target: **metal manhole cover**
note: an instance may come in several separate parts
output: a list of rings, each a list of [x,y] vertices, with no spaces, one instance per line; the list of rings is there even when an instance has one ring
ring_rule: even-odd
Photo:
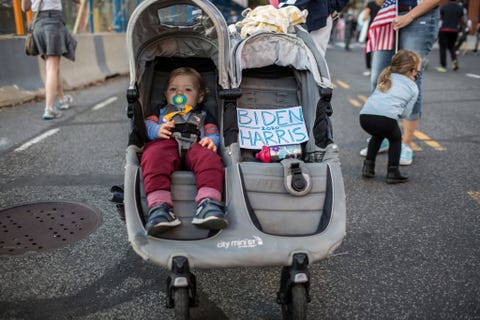
[[[101,216],[98,211],[80,203],[70,202],[40,202],[20,205],[0,210],[0,255],[19,255],[28,252],[40,252],[63,247],[71,243],[82,239],[95,230],[100,224],[101,220]]]

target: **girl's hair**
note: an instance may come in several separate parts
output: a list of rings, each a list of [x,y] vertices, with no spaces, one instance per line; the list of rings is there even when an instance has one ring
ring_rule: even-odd
[[[204,81],[202,77],[199,72],[192,68],[188,67],[181,67],[171,71],[168,78],[167,87],[174,78],[178,76],[184,75],[192,77],[194,81],[193,81],[196,88],[199,92],[199,94],[203,94],[205,96],[207,92],[206,86]]]
[[[405,75],[411,71],[416,70],[421,61],[421,57],[414,51],[402,49],[397,52],[392,58],[391,66],[385,68],[378,77],[377,86],[381,92],[385,92],[390,89],[392,84],[391,77],[391,73],[397,73]]]

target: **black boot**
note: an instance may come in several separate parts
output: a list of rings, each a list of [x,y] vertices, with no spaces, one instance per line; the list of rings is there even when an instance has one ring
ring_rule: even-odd
[[[375,161],[369,160],[364,160],[364,162],[362,170],[362,176],[366,178],[373,178],[375,175],[375,170],[374,172],[375,165]]]
[[[388,166],[388,170],[387,174],[386,181],[388,184],[393,184],[406,182],[408,181],[408,177],[401,174],[398,166]]]

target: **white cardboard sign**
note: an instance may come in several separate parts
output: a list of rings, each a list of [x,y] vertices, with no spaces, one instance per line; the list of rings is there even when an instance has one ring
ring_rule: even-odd
[[[308,134],[306,128],[301,106],[295,106],[295,107],[279,109],[249,109],[237,108],[237,115],[239,130],[239,143],[241,148],[252,149],[260,149],[264,146],[273,146],[299,144],[308,140]]]

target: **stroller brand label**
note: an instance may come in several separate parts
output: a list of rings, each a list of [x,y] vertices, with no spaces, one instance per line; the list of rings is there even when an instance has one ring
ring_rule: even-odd
[[[219,248],[228,249],[237,248],[241,249],[246,248],[252,248],[263,245],[263,241],[260,237],[256,236],[252,236],[252,238],[238,239],[239,240],[223,241],[217,243],[217,247]]]
[[[277,146],[284,145],[299,144],[308,140],[308,136],[301,106],[278,109],[247,109],[237,108],[237,115],[239,130],[239,143],[241,148],[252,149],[260,149],[264,146]]]

